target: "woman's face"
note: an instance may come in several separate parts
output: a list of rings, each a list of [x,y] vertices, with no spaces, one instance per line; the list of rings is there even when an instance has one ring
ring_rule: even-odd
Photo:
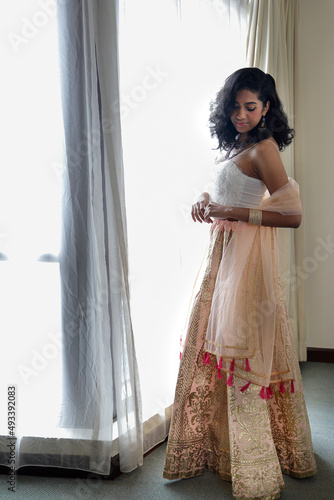
[[[258,125],[262,117],[265,116],[269,108],[270,102],[268,101],[264,107],[263,103],[258,98],[258,93],[254,93],[249,90],[244,89],[237,92],[233,111],[230,117],[231,121],[236,129],[241,135],[240,138],[243,140],[247,139],[248,132]]]

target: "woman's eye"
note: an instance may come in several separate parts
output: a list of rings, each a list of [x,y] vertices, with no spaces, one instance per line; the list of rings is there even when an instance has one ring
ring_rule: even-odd
[[[246,107],[246,110],[252,112],[250,111],[254,111],[256,108],[257,107],[250,108]],[[235,110],[240,109],[240,106],[239,105],[235,105],[233,109]]]

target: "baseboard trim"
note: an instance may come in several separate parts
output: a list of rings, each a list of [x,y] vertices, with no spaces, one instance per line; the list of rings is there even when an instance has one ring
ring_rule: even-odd
[[[307,361],[316,362],[334,363],[334,349],[324,348],[307,347]]]
[[[114,480],[121,475],[119,460],[119,455],[111,458],[111,466],[109,475],[102,475],[84,470],[73,469],[54,466],[43,466],[37,465],[21,466],[15,473],[16,475],[23,476],[27,475],[31,476],[54,477],[70,478],[93,479],[99,479]],[[7,475],[11,472],[9,466],[0,465],[0,474]],[[37,462],[39,465],[43,459],[43,455],[35,455]],[[30,462],[34,463],[34,455],[31,455]],[[1,460],[4,464],[4,459]]]

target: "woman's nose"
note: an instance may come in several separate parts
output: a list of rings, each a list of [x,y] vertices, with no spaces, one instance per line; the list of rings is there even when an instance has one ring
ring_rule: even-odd
[[[238,108],[236,115],[236,119],[237,118],[239,119],[244,117],[245,116],[245,112],[243,108]]]

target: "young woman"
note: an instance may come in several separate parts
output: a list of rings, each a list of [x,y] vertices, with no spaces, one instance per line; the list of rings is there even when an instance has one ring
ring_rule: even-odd
[[[286,307],[279,281],[278,266],[277,227],[298,228],[302,213],[297,182],[287,176],[279,154],[293,140],[294,132],[289,126],[272,77],[256,68],[244,68],[233,73],[226,81],[212,105],[210,119],[212,136],[217,138],[221,156],[217,161],[219,167],[213,193],[204,193],[192,208],[192,220],[211,224],[210,241],[206,269],[200,291],[195,297],[180,365],[167,450],[164,477],[168,479],[190,478],[210,468],[218,477],[232,482],[233,495],[239,499],[277,499],[284,488],[282,472],[300,478],[315,475],[316,468],[299,367]]]

